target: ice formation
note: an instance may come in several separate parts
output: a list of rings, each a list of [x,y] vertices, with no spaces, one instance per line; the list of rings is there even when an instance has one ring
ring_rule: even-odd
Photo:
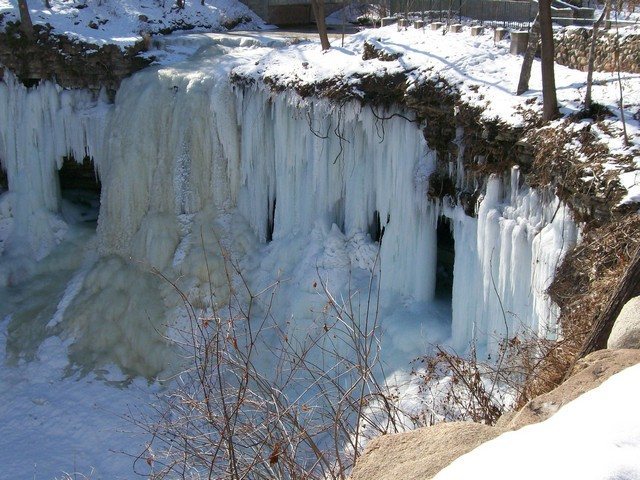
[[[564,205],[520,185],[517,169],[506,184],[499,178],[490,179],[475,218],[465,215],[461,207],[445,207],[427,198],[428,177],[435,167],[435,157],[416,126],[398,117],[385,120],[369,108],[350,103],[339,107],[317,100],[304,101],[286,94],[274,95],[257,87],[233,88],[227,76],[235,61],[200,57],[171,67],[148,69],[124,81],[113,105],[86,92],[66,91],[48,82],[27,90],[7,73],[0,87],[0,157],[10,188],[0,199],[4,251],[0,268],[0,281],[8,289],[46,266],[26,259],[43,260],[57,245],[69,240],[68,225],[60,215],[60,190],[56,172],[64,155],[91,156],[102,183],[96,245],[98,255],[88,255],[56,302],[59,309],[44,323],[77,336],[78,351],[99,362],[109,351],[122,366],[151,373],[161,370],[165,358],[156,330],[178,312],[181,302],[173,287],[150,272],[161,272],[200,306],[226,302],[229,287],[224,267],[224,255],[237,259],[257,284],[284,271],[299,290],[309,293],[317,273],[342,271],[341,289],[350,275],[364,277],[374,270],[380,245],[380,278],[383,302],[423,305],[413,312],[413,325],[426,321],[435,292],[437,252],[436,227],[439,215],[450,216],[455,244],[452,345],[464,350],[473,340],[494,350],[499,336],[526,328],[544,335],[554,328],[557,312],[544,292],[562,255],[576,240],[576,230]],[[291,292],[282,302],[283,318],[301,311],[309,296]],[[214,299],[209,296],[208,282],[214,284]],[[400,325],[387,325],[388,332],[404,328]],[[221,55],[233,47],[217,47]]]
[[[477,209],[477,218],[470,218],[459,205],[447,213],[452,216],[456,254],[455,261],[452,306],[452,345],[462,351],[473,342],[486,347],[489,353],[496,351],[501,338],[522,333],[551,337],[557,334],[556,323],[559,313],[558,309],[546,293],[553,279],[556,269],[564,255],[576,242],[578,233],[569,211],[556,197],[545,198],[541,192],[520,185],[519,168],[513,167],[508,183],[497,177],[491,177],[487,183],[486,192]]]
[[[29,90],[20,85],[10,73],[0,83],[0,116],[2,123],[0,130],[0,157],[8,178],[9,194],[2,200],[6,210],[11,212],[9,216],[15,219],[6,245],[0,247],[0,251],[15,256],[31,255],[35,261],[44,258],[63,237],[66,227],[58,215],[61,208],[61,200],[56,171],[60,168],[64,155],[74,154],[80,161],[86,155],[102,151],[105,117],[101,108],[103,101],[95,101],[89,92],[79,91],[67,91],[47,81],[37,88]],[[0,283],[19,280],[6,278],[6,269],[4,275],[0,274]]]

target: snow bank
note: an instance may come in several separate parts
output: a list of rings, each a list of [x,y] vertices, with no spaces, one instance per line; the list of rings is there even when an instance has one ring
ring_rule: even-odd
[[[541,423],[527,426],[517,431],[506,433],[459,458],[434,477],[438,480],[469,478],[511,479],[515,477],[527,480],[554,478],[578,478],[586,480],[619,479],[640,479],[640,415],[637,408],[637,399],[640,394],[640,364],[616,374],[598,387],[586,393],[562,408],[552,417]]]
[[[77,2],[72,0],[50,0],[51,8],[46,8],[44,1],[32,1],[28,3],[33,24],[51,24],[54,34],[63,34],[81,41],[98,45],[115,44],[122,48],[132,45],[142,39],[142,33],[152,34],[164,30],[179,30],[191,25],[196,30],[227,30],[227,26],[241,25],[243,29],[256,29],[264,27],[264,22],[243,4],[235,0],[207,0],[203,6],[199,0],[185,0],[185,8],[178,10],[175,5],[175,1],[109,0]],[[17,0],[0,0],[0,15],[6,15],[0,24],[19,19]]]

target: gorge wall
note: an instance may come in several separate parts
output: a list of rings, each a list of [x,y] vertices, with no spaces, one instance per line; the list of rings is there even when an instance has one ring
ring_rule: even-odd
[[[122,79],[149,65],[151,61],[138,55],[148,47],[144,40],[124,50],[115,45],[105,45],[101,46],[85,43],[76,39],[71,39],[64,35],[52,33],[51,26],[35,25],[35,41],[31,42],[22,36],[17,25],[9,22],[4,31],[0,32],[0,80],[5,68],[27,85],[35,85],[42,80],[52,81],[66,88],[90,89],[96,91],[104,88],[113,96]]]

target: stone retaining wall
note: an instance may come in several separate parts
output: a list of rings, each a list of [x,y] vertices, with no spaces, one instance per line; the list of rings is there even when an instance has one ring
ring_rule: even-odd
[[[592,28],[568,28],[556,34],[555,39],[555,57],[558,64],[581,70],[586,71],[589,55],[592,32]],[[640,73],[640,33],[630,33],[622,31],[619,40],[619,46],[621,66],[621,71],[636,73]],[[616,71],[615,52],[615,44],[616,30],[601,30],[599,34],[596,47],[595,70],[607,72]]]

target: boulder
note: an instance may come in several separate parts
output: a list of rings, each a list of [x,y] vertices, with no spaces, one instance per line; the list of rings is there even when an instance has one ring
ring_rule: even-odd
[[[371,441],[353,469],[350,480],[424,480],[432,477],[458,457],[472,450],[481,444],[498,436],[503,431],[498,428],[470,422],[455,422],[451,423],[443,423],[403,433],[380,436]]]
[[[615,322],[608,340],[607,345],[607,349],[640,349],[640,296],[636,296],[628,301],[622,309]]]
[[[564,405],[574,400],[579,396],[603,383],[606,379],[630,366],[640,363],[640,350],[601,350],[592,353],[586,357],[578,361],[574,367],[569,378],[559,386],[550,392],[532,399],[505,424],[504,428],[508,430],[515,430],[527,425],[543,421],[550,417]]]
[[[578,361],[566,381],[555,389],[528,402],[520,411],[505,414],[494,427],[468,422],[442,423],[408,432],[378,437],[370,442],[353,469],[351,480],[393,480],[430,479],[460,456],[469,452],[481,444],[492,439],[505,432],[515,430],[527,425],[544,421],[550,417],[564,405],[574,400],[584,393],[602,384],[606,379],[630,366],[640,363],[640,350],[630,349],[597,351]]]

